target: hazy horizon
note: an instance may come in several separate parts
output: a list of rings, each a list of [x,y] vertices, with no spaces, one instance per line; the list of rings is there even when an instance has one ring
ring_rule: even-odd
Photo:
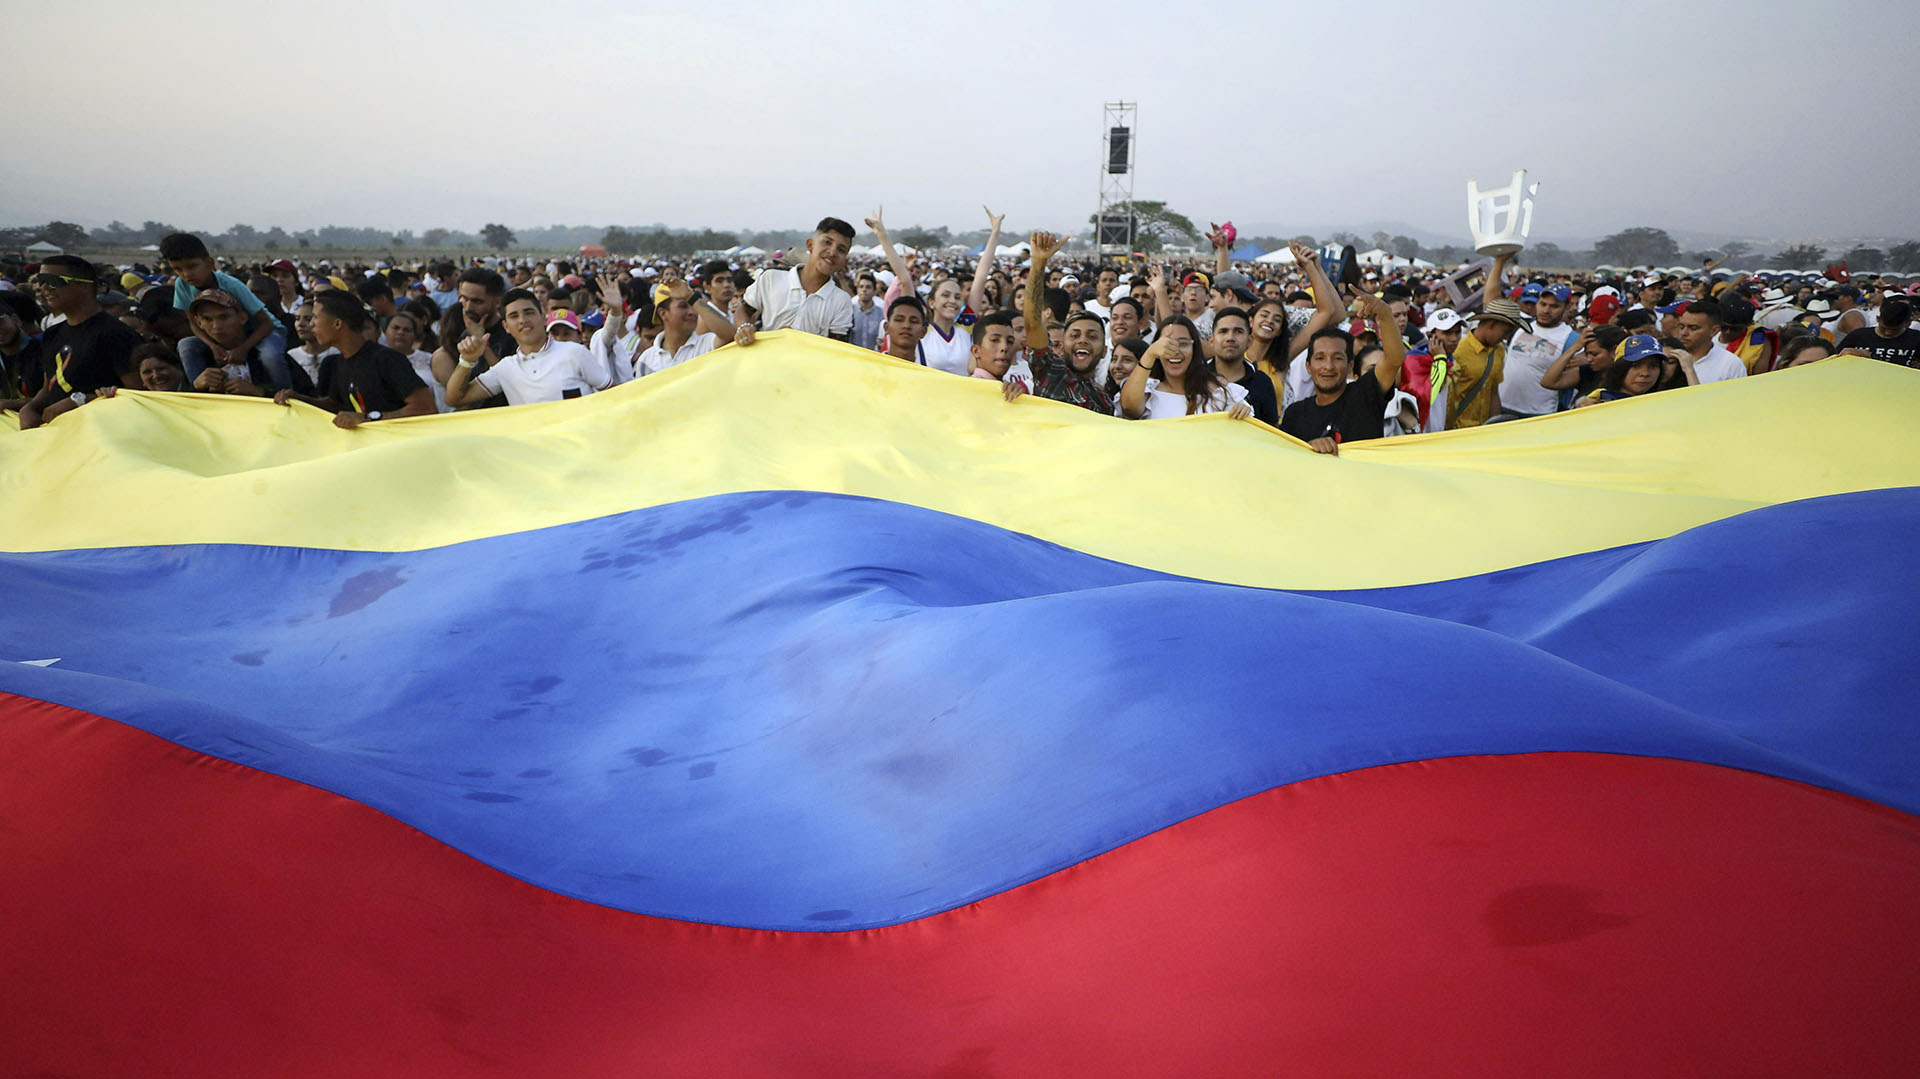
[[[1164,201],[1198,221],[1399,223],[1465,243],[1464,181],[1496,184],[1523,166],[1541,183],[1535,237],[1598,237],[1631,227],[1776,239],[1903,236],[1920,229],[1916,151],[1902,123],[1917,83],[1902,33],[1825,31],[1811,46],[1800,39],[1804,5],[1622,2],[1597,11],[1503,2],[1444,7],[1398,0],[1285,10],[1236,1],[1189,12],[1131,3],[901,10],[741,3],[723,19],[676,6],[581,1],[532,9],[493,0],[394,7],[347,0],[315,14],[223,0],[195,6],[188,72],[150,46],[180,33],[178,10],[112,0],[86,7],[33,6],[13,13],[17,54],[16,105],[0,122],[13,151],[0,166],[0,219],[9,224],[159,220],[217,233],[236,223],[296,230],[332,225],[404,230],[605,223],[764,230],[805,227],[827,213],[858,223],[882,203],[890,224],[983,228],[982,202],[1020,226],[1084,232],[1098,195],[1103,100],[1138,101],[1136,198]],[[86,71],[154,72],[152,93],[123,89],[104,110],[75,106],[69,51],[56,44],[85,30]],[[1873,0],[1849,6],[1848,27],[1904,26],[1915,9]],[[1208,61],[1213,41],[1244,43],[1248,57]],[[1491,73],[1477,79],[1433,74],[1453,64]],[[1156,58],[1185,34],[1192,59]]]

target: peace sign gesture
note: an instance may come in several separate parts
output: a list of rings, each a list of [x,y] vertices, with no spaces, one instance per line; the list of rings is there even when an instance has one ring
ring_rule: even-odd
[[[983,205],[983,209],[989,219],[991,232],[998,233],[1001,229],[1005,214],[995,215],[990,209]]]

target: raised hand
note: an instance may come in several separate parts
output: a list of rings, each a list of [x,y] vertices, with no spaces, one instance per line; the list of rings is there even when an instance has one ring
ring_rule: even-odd
[[[1034,231],[1029,238],[1031,255],[1036,265],[1050,259],[1065,246],[1066,237],[1043,231]]]
[[[1298,265],[1304,269],[1309,261],[1317,257],[1312,249],[1297,239],[1289,242],[1289,250]]]
[[[602,302],[609,311],[624,311],[624,300],[616,280],[608,275],[601,274],[594,277],[599,289]]]
[[[458,343],[458,350],[461,360],[470,363],[477,362],[484,352],[488,343],[487,337],[483,334],[470,334]]]
[[[1358,317],[1376,319],[1376,325],[1386,326],[1392,324],[1392,312],[1384,300],[1360,286],[1355,286],[1354,306]]]
[[[865,225],[879,237],[884,238],[886,233],[883,221],[883,206],[877,207],[873,215],[864,219]]]
[[[987,215],[990,225],[990,230],[996,233],[1000,231],[1005,215],[995,215],[990,209],[983,205],[983,210]],[[876,220],[878,215],[876,212]]]
[[[1212,246],[1218,250],[1231,246],[1222,227],[1214,223],[1210,223],[1210,228],[1207,234],[1207,238]]]

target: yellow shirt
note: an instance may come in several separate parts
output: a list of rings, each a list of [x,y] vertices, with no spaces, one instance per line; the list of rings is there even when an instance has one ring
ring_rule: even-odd
[[[1496,391],[1503,377],[1506,346],[1504,342],[1489,348],[1481,343],[1471,331],[1462,335],[1451,359],[1454,366],[1459,372],[1459,380],[1451,383],[1446,429],[1481,426],[1493,414]],[[1491,373],[1464,411],[1457,404],[1490,366]]]

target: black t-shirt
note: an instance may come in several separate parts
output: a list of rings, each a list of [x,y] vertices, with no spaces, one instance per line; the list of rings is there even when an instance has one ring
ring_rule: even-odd
[[[1838,350],[1859,349],[1867,351],[1873,358],[1906,366],[1911,368],[1920,367],[1920,329],[1910,327],[1894,338],[1882,337],[1875,328],[1867,327],[1853,331],[1845,336],[1836,346]]]
[[[1329,405],[1318,405],[1317,396],[1309,396],[1287,407],[1280,430],[1308,443],[1330,434],[1329,428],[1339,433],[1342,443],[1382,437],[1386,398],[1375,376],[1367,374],[1347,385],[1339,397]]]
[[[130,353],[140,340],[135,332],[103,310],[77,324],[59,323],[45,334],[42,347],[47,374],[58,384],[61,393],[81,392],[91,394],[103,387],[122,385],[122,377],[131,370]]]
[[[407,358],[391,348],[368,343],[350,357],[330,356],[321,362],[320,379],[325,395],[346,410],[363,413],[378,411],[389,415],[404,407],[408,394],[425,386]]]
[[[1246,375],[1236,381],[1247,391],[1247,402],[1257,420],[1277,428],[1280,424],[1278,396],[1271,378],[1250,364],[1246,364]]]

